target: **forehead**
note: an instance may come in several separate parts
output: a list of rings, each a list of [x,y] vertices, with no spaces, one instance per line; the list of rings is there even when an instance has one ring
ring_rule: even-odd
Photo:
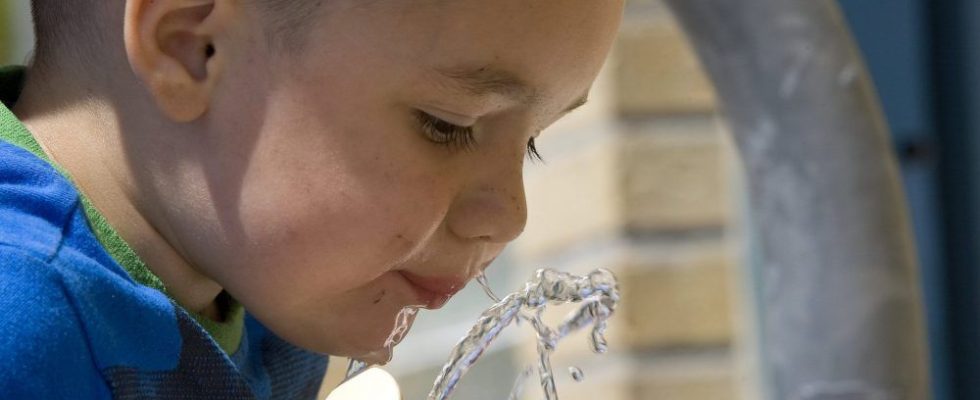
[[[530,99],[555,97],[578,98],[587,90],[602,64],[617,30],[622,11],[622,0],[467,0],[361,1],[353,0],[344,5],[335,5],[322,33],[329,40],[345,37],[357,41],[357,53],[385,59],[388,67],[413,67],[416,73],[434,80],[452,78],[465,89],[472,91],[496,91]]]

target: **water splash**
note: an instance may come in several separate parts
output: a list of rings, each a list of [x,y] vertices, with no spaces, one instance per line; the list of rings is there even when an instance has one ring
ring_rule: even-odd
[[[412,323],[418,312],[418,308],[414,307],[405,307],[400,311],[396,317],[395,327],[384,342],[384,346],[388,353],[388,361],[390,361],[393,351],[393,347],[401,341],[411,328]]]
[[[579,368],[574,366],[570,367],[569,368],[569,372],[573,379],[577,382],[582,382],[584,379],[584,375],[583,371]]]
[[[386,339],[383,345],[385,350],[387,359],[384,363],[390,362],[393,353],[393,349],[404,337],[410,329],[415,316],[418,312],[418,307],[405,307],[396,315],[394,328]],[[351,359],[348,366],[344,381],[347,381],[370,368],[371,364],[355,359]]]
[[[590,337],[590,344],[595,353],[605,353],[607,346],[604,336],[607,321],[615,309],[619,300],[618,284],[615,277],[609,270],[599,269],[584,276],[579,276],[549,269],[541,269],[536,272],[534,278],[527,282],[523,290],[506,296],[483,313],[465,337],[455,346],[428,396],[428,400],[445,400],[451,395],[462,377],[507,326],[511,323],[522,319],[528,321],[537,334],[538,363],[537,370],[546,400],[558,400],[550,361],[550,357],[559,341],[569,334],[591,324],[593,328]],[[541,315],[548,304],[583,303],[579,309],[569,315],[556,329],[552,329],[542,322]],[[487,285],[485,277],[477,279],[491,298],[495,298]]]

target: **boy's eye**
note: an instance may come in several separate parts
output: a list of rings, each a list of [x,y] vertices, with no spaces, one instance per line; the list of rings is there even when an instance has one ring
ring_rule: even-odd
[[[475,139],[473,127],[466,127],[453,124],[425,112],[421,111],[417,111],[416,116],[423,132],[429,140],[435,143],[456,149],[470,149],[475,143]]]
[[[438,144],[457,149],[471,149],[476,143],[473,127],[460,126],[446,121],[422,111],[417,111],[416,114],[417,119],[424,133],[429,140]],[[535,139],[532,137],[527,144],[527,154],[530,159],[539,161],[543,161],[535,145]]]

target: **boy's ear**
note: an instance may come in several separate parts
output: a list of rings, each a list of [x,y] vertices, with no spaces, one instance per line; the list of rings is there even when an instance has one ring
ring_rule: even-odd
[[[149,89],[158,106],[165,115],[177,122],[188,122],[198,119],[208,110],[213,89],[220,71],[223,57],[217,34],[223,22],[217,15],[217,4],[222,0],[127,0],[125,10],[124,37],[127,56],[132,69]]]

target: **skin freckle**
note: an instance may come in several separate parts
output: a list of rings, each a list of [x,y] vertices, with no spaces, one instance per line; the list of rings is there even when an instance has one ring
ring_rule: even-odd
[[[396,248],[401,249],[408,251],[409,250],[414,249],[417,244],[414,240],[409,239],[405,234],[396,234],[394,238],[391,241],[391,245]]]

